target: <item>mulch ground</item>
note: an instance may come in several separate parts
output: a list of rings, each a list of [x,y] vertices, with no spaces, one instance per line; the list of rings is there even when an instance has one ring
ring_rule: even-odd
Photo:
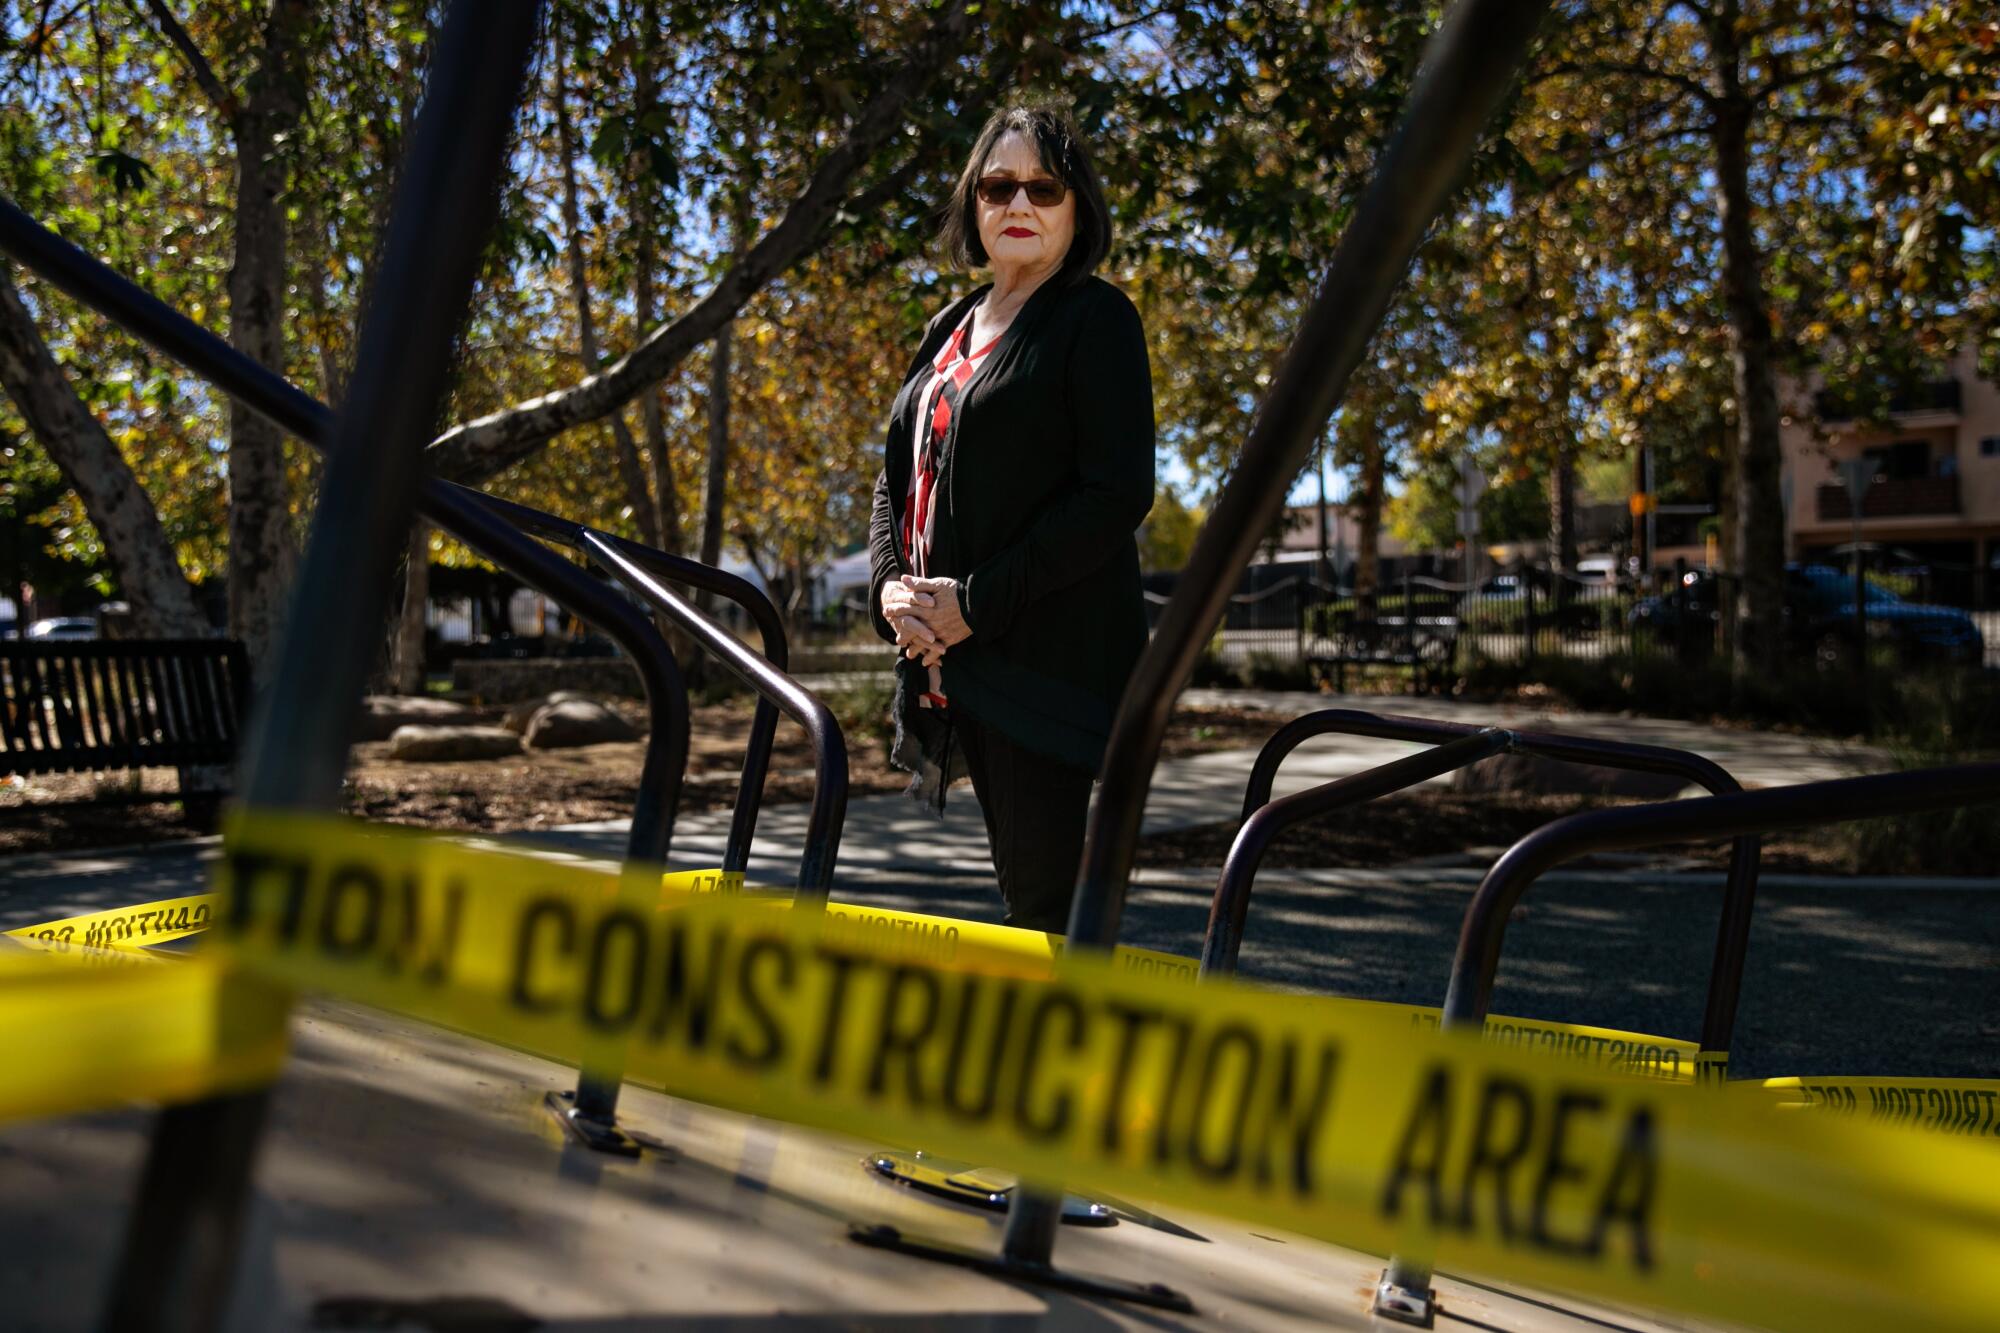
[[[486,832],[525,831],[629,816],[643,761],[643,742],[625,742],[466,762],[412,763],[389,759],[386,741],[355,746],[347,776],[346,809],[361,818],[435,829]],[[140,844],[197,836],[181,819],[171,768],[130,775],[63,774],[0,782],[0,855]],[[695,708],[690,719],[690,760],[679,807],[684,813],[728,809],[735,804],[752,713],[751,701],[739,698]],[[1270,714],[1255,709],[1190,709],[1177,717],[1163,747],[1164,758],[1261,743],[1277,725]],[[850,796],[902,792],[909,776],[888,764],[886,734],[867,725],[874,700],[839,701],[849,752]],[[781,719],[764,790],[765,804],[807,801],[814,783],[812,754],[802,728]],[[105,795],[158,797],[143,804],[93,804]],[[628,719],[644,727],[644,709],[626,705]]]

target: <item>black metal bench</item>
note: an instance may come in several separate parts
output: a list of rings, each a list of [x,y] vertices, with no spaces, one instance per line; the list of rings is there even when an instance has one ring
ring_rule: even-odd
[[[232,640],[134,640],[69,642],[0,641],[0,774],[19,775],[173,767],[179,770],[180,795],[187,820],[201,827],[212,827],[224,790],[216,770],[234,763],[249,700],[250,672],[243,644]]]
[[[1460,622],[1455,615],[1362,617],[1347,611],[1333,614],[1325,635],[1312,641],[1305,656],[1310,665],[1333,669],[1336,689],[1344,691],[1347,667],[1392,666],[1411,668],[1416,688],[1424,692],[1444,686],[1455,665]]]

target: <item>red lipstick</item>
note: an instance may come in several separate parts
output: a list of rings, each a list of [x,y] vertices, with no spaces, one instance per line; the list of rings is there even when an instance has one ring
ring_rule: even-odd
[[[1029,229],[1018,227],[1010,227],[1003,230],[1003,235],[1010,237],[1031,237],[1036,234]]]

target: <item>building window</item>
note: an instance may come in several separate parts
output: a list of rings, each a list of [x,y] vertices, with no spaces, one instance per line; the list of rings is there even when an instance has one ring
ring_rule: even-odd
[[[1980,453],[1982,457],[2000,457],[2000,435],[1983,437],[1980,443]]]
[[[1933,475],[1929,444],[1921,440],[1906,440],[1889,445],[1863,449],[1863,455],[1877,460],[1880,478],[1891,481],[1910,480]]]

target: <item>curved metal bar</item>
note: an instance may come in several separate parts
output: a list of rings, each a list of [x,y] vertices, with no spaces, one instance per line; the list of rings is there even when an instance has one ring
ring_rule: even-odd
[[[1200,974],[1205,977],[1235,972],[1254,876],[1271,841],[1281,832],[1303,821],[1410,787],[1506,750],[1512,737],[1505,730],[1489,729],[1454,738],[1433,748],[1260,806],[1242,825],[1228,853],[1217,884],[1201,955]]]
[[[841,728],[825,704],[666,586],[623,549],[617,539],[589,531],[583,536],[583,550],[662,613],[684,627],[733,673],[804,727],[814,751],[816,780],[800,871],[799,892],[823,903],[830,887],[846,806],[848,782],[847,752]]]
[[[1581,813],[1552,822],[1516,843],[1490,868],[1468,907],[1452,967],[1443,1020],[1446,1025],[1479,1027],[1487,1014],[1508,916],[1531,884],[1552,867],[1589,853],[1640,849],[1664,844],[1832,824],[1885,815],[1905,814],[2000,800],[2000,763],[1983,763],[1816,782],[1702,798]]]
[[[1738,1008],[1760,863],[1761,843],[1753,834],[1735,839],[1725,886],[1699,1044],[1706,1053],[1728,1051]],[[1246,787],[1244,815],[1246,822],[1268,804],[1277,769],[1292,750],[1309,737],[1332,733],[1435,744],[1478,733],[1468,724],[1334,708],[1305,715],[1286,724],[1261,749]],[[1741,791],[1740,785],[1723,767],[1700,755],[1671,748],[1541,732],[1511,732],[1507,750],[1548,759],[1680,776],[1718,795]],[[1236,921],[1235,940],[1227,942],[1227,970],[1233,970],[1254,866],[1228,891],[1241,894],[1246,901],[1223,903],[1228,866],[1210,919]]]
[[[759,628],[765,658],[781,672],[789,670],[789,643],[782,619],[764,593],[746,579],[700,562],[672,555],[515,502],[497,498],[455,483],[441,482],[442,486],[465,495],[525,531],[582,552],[586,536],[597,535],[613,543],[618,550],[666,577],[722,596],[744,608]],[[743,767],[722,867],[725,872],[746,871],[774,741],[778,715],[777,703],[760,691],[745,749]]]
[[[665,861],[687,756],[687,699],[679,668],[657,627],[624,597],[493,516],[489,498],[428,478],[419,490],[418,507],[432,521],[603,630],[624,648],[639,668],[655,720],[649,736],[627,855],[636,860]],[[113,321],[323,453],[331,447],[335,417],[329,408],[155,297],[43,227],[9,201],[0,198],[0,248],[47,281]]]

